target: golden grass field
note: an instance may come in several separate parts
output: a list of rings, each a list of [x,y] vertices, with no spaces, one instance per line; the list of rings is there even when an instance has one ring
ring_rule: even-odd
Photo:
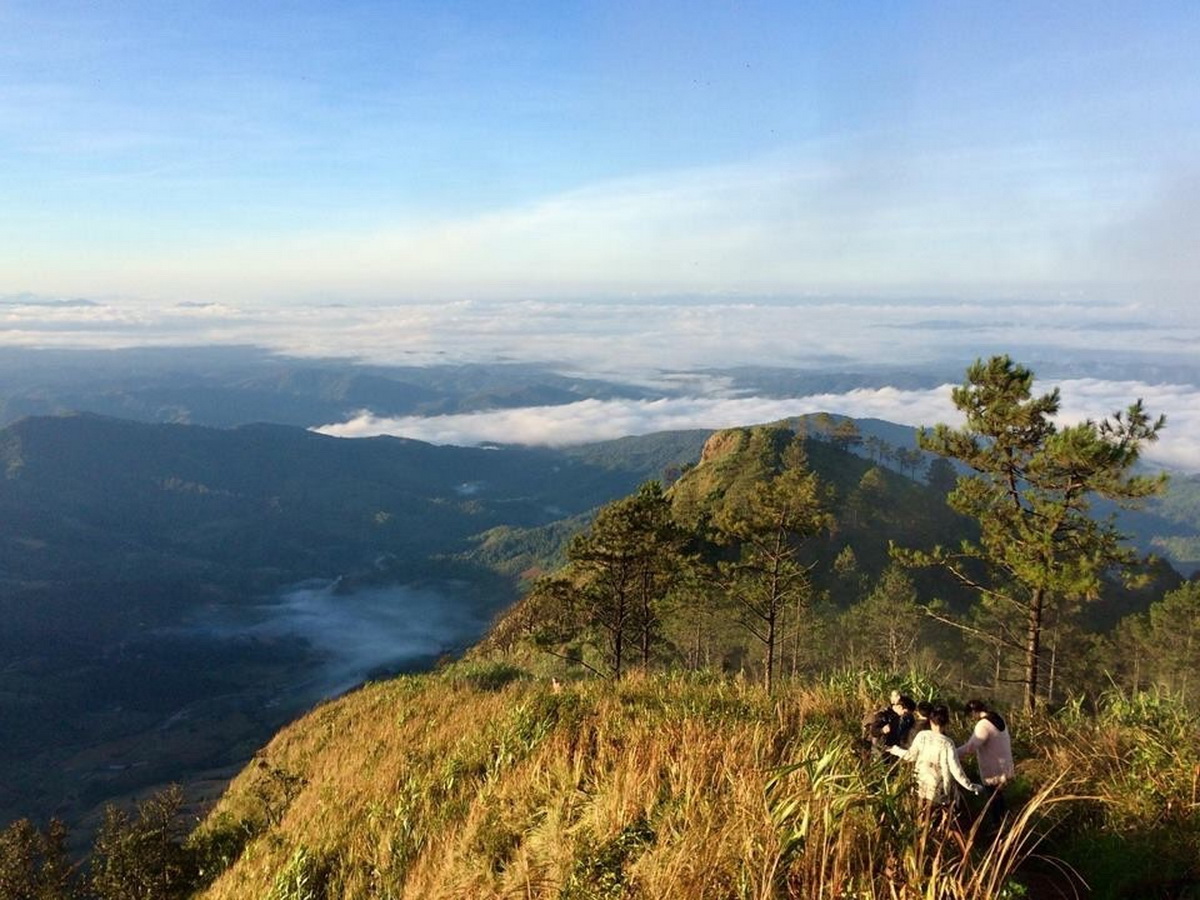
[[[1200,861],[1197,719],[1162,697],[1111,698],[1098,714],[1070,707],[1053,717],[1012,717],[1019,761],[1017,782],[1009,789],[1012,816],[998,834],[987,831],[968,804],[952,824],[929,821],[912,795],[907,771],[863,758],[856,745],[862,713],[878,703],[880,683],[864,675],[782,685],[771,695],[734,677],[635,675],[622,681],[538,679],[506,663],[457,663],[440,672],[372,684],[317,709],[278,735],[240,775],[191,839],[217,877],[200,896],[207,900],[357,898],[715,898],[945,898],[1139,896],[1137,885],[1194,886]],[[950,733],[965,736],[965,722],[957,721]]]

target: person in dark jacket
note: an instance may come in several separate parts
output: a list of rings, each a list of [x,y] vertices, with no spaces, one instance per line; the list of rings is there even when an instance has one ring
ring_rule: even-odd
[[[892,705],[892,710],[895,716],[895,730],[893,736],[893,746],[909,747],[912,739],[910,734],[915,722],[915,709],[916,705],[911,696],[901,694]]]

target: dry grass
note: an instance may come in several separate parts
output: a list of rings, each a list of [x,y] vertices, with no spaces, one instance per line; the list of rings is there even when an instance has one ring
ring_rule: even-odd
[[[1019,895],[1014,877],[1037,850],[1047,825],[1087,808],[1070,776],[1079,765],[1052,736],[1029,766],[1039,782],[997,837],[966,821],[945,825],[922,815],[903,775],[860,758],[853,742],[862,708],[846,685],[786,686],[770,698],[758,687],[718,679],[635,677],[618,684],[586,680],[557,688],[547,681],[510,677],[474,663],[444,673],[372,685],[314,712],[278,736],[236,781],[195,839],[233,846],[230,867],[201,895],[205,898],[303,900],[327,898],[588,898],[748,898],[990,898]]]

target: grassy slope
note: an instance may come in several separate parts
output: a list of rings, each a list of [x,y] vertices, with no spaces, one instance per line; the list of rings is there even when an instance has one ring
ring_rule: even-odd
[[[863,765],[852,746],[860,715],[884,686],[866,681],[786,686],[773,697],[735,680],[657,676],[564,684],[525,677],[506,664],[475,663],[372,685],[316,710],[278,735],[235,782],[193,839],[234,861],[202,896],[206,900],[245,898],[732,897],[819,897],[853,886],[857,897],[884,897],[893,887],[915,889],[931,865],[959,892],[937,896],[994,896],[1012,861],[974,847],[964,862],[928,859],[937,839],[919,830],[904,776],[887,781],[879,764]],[[1015,720],[1020,781],[1010,794],[1032,817],[1012,832],[1015,839],[1058,820],[1049,847],[1091,879],[1098,896],[1134,896],[1196,880],[1200,825],[1195,784],[1196,746],[1173,743],[1198,723],[1170,708],[1121,701],[1101,719]],[[1026,885],[1043,886],[1054,868],[1027,862],[1016,876]],[[1108,801],[1077,799],[1082,792]]]
[[[1010,793],[1023,817],[996,850],[981,850],[982,835],[969,831],[965,855],[920,828],[906,780],[860,758],[854,747],[861,717],[886,693],[885,683],[857,677],[818,684],[788,683],[772,697],[734,678],[654,675],[614,684],[593,679],[558,685],[514,668],[514,656],[459,664],[439,673],[373,685],[320,709],[278,736],[237,780],[194,839],[234,862],[203,896],[207,898],[528,897],[722,897],[914,896],[934,868],[945,890],[927,896],[994,897],[1011,873],[1028,886],[1076,883],[1055,867],[1024,860],[1039,833],[1057,823],[1047,845],[1105,896],[1132,896],[1200,878],[1200,812],[1195,784],[1197,718],[1165,704],[1117,699],[1098,719],[1069,711],[1060,719],[1015,720],[1021,780]],[[706,461],[681,481],[699,503],[741,472],[740,450],[753,453],[768,433],[730,431],[705,452]],[[851,476],[838,489],[847,493],[857,481]]]

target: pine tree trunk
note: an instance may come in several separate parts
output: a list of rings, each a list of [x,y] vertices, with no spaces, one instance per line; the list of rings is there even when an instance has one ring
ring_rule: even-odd
[[[1057,655],[1058,637],[1056,629],[1052,636],[1053,641],[1051,649],[1046,695],[1047,703],[1053,705],[1054,701],[1054,695]]]
[[[1026,643],[1025,676],[1025,688],[1024,705],[1029,712],[1036,710],[1039,680],[1040,646],[1043,616],[1044,590],[1039,588],[1034,590],[1030,599]]]
[[[774,661],[776,646],[776,617],[773,609],[767,621],[766,646],[765,686],[768,693],[772,690]]]

